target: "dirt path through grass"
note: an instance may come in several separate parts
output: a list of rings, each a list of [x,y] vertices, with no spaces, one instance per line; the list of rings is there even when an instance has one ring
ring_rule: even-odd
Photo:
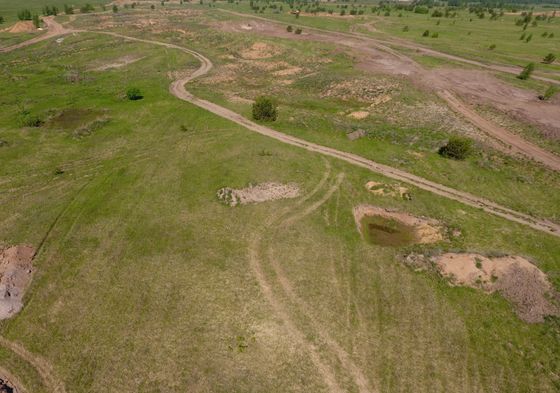
[[[439,184],[396,168],[390,167],[351,153],[341,151],[304,140],[272,129],[263,125],[254,122],[237,113],[213,103],[196,97],[185,89],[185,84],[194,79],[208,73],[213,66],[210,60],[198,52],[173,44],[152,40],[141,39],[111,32],[98,32],[92,31],[89,33],[103,34],[138,42],[142,42],[180,50],[193,56],[201,62],[201,66],[192,75],[172,82],[169,88],[170,93],[180,99],[188,102],[213,113],[223,118],[234,122],[250,130],[275,139],[282,142],[324,155],[336,158],[396,180],[404,182],[433,193],[462,203],[517,223],[560,237],[560,225],[548,220],[536,218],[503,206],[483,198]],[[70,32],[87,32],[80,30],[69,30],[63,29],[61,35]]]

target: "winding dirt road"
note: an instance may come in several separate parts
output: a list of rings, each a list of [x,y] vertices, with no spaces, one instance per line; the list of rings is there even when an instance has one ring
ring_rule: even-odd
[[[357,61],[358,67],[368,72],[379,72],[390,75],[403,76],[422,88],[437,94],[452,109],[476,127],[486,136],[490,137],[491,145],[506,154],[527,157],[554,170],[560,170],[560,157],[489,120],[484,119],[465,103],[459,97],[469,97],[471,101],[490,105],[501,111],[536,125],[547,132],[560,133],[560,109],[557,104],[543,102],[537,99],[536,94],[513,86],[497,79],[487,71],[454,69],[426,69],[411,58],[389,47],[390,42],[375,39],[364,34],[339,32],[307,27],[304,33],[297,36],[289,33],[279,25],[287,24],[258,16],[248,15],[227,10],[220,10],[236,16],[243,16],[252,20],[251,27],[253,33],[294,40],[307,40],[332,44],[348,48]],[[515,73],[512,69],[507,70],[474,62],[481,67],[495,71]],[[230,24],[220,26],[227,31],[248,33]]]
[[[560,225],[548,220],[536,218],[524,213],[516,211],[480,197],[439,184],[412,174],[365,158],[351,153],[341,151],[314,143],[289,135],[280,132],[252,121],[235,112],[208,101],[195,97],[184,88],[189,81],[207,74],[214,67],[210,60],[198,52],[173,44],[152,40],[141,39],[111,32],[103,32],[89,31],[93,33],[108,35],[128,40],[156,45],[179,50],[194,56],[201,62],[201,66],[190,76],[172,82],[169,88],[170,93],[181,99],[240,125],[250,130],[285,143],[327,156],[336,158],[390,178],[407,183],[416,187],[479,209],[489,213],[523,225],[560,237]],[[69,30],[59,26],[53,31],[65,34],[72,32],[83,32],[79,30]],[[58,24],[53,19],[51,24]],[[22,43],[18,47],[27,46]]]
[[[50,16],[48,17],[44,17],[43,20],[45,23],[47,28],[47,32],[43,34],[26,41],[17,44],[2,48],[0,48],[0,53],[6,53],[14,50],[20,48],[28,46],[54,37],[63,35],[68,34],[73,32],[73,30],[69,30],[54,20],[54,17]]]

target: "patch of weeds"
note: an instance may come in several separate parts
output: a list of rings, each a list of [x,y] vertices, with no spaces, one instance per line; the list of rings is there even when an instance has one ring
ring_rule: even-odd
[[[231,352],[235,350],[240,353],[242,353],[246,351],[249,346],[249,342],[255,342],[256,338],[252,335],[249,339],[243,336],[237,336],[234,345],[229,344],[228,348]]]
[[[126,96],[128,99],[129,100],[133,101],[140,100],[144,98],[139,88],[134,87],[130,87],[126,92]]]
[[[90,135],[94,132],[100,129],[106,125],[111,120],[108,118],[100,118],[102,119],[97,119],[90,123],[75,130],[74,129],[73,136],[76,138],[80,138],[85,137]]]
[[[4,147],[9,145],[9,143],[5,140],[0,140],[0,147]]]
[[[181,132],[186,132],[190,131],[189,127],[183,124],[181,124],[180,127],[179,126]]]
[[[38,116],[32,114],[28,111],[23,110],[20,114],[20,117],[19,122],[22,127],[33,127],[37,128],[42,126],[45,122]]]
[[[259,156],[264,157],[268,157],[273,156],[273,153],[267,150],[263,149],[258,152],[258,154]]]
[[[476,257],[475,258],[475,265],[477,269],[481,269],[482,267],[482,260],[480,258]]]

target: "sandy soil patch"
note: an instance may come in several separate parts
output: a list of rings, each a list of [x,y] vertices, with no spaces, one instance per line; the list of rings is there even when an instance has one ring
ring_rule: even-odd
[[[447,253],[432,259],[443,276],[449,278],[451,284],[477,288],[489,293],[498,292],[511,302],[519,318],[530,323],[543,322],[546,315],[560,315],[560,294],[554,290],[546,275],[528,260],[518,256],[507,256],[491,258],[479,254],[469,253],[461,254]]]
[[[355,111],[350,113],[346,116],[348,116],[355,119],[359,119],[359,120],[367,118],[370,114],[369,112],[365,111]]]
[[[363,220],[368,217],[374,217],[381,218],[407,228],[411,236],[409,244],[422,244],[433,243],[444,240],[444,226],[438,221],[433,219],[422,217],[418,217],[402,212],[395,211],[379,207],[368,205],[361,205],[354,207],[353,212],[354,218],[359,231],[362,236],[366,237],[364,230]],[[380,231],[384,230],[380,225],[376,225]],[[385,232],[393,233],[390,227]]]
[[[375,81],[369,80],[355,79],[331,84],[319,95],[323,98],[331,97],[346,100],[355,100],[368,103],[373,106],[378,105],[380,101],[392,91],[397,88],[397,84],[385,80]]]
[[[292,183],[286,184],[270,182],[266,182],[240,189],[234,189],[227,187],[220,189],[217,193],[218,199],[231,206],[235,206],[239,204],[259,203],[273,200],[295,198],[300,195],[300,190],[297,184]]]
[[[273,75],[278,76],[289,76],[297,74],[302,72],[302,67],[292,66],[278,71],[273,72]]]
[[[33,247],[24,245],[20,245],[0,249],[0,319],[6,319],[11,317],[21,310],[23,306],[22,300],[25,291],[31,279],[33,270],[32,261],[35,251]]]
[[[249,48],[240,52],[241,56],[245,59],[254,60],[270,58],[279,54],[281,51],[280,49],[272,45],[266,43],[260,42],[256,42]]]
[[[367,136],[367,131],[366,131],[362,129],[358,129],[358,130],[353,131],[346,134],[348,139],[352,141],[362,138],[366,136]]]
[[[33,32],[37,30],[34,25],[32,21],[19,21],[16,23],[11,27],[5,30],[6,31],[10,33],[16,33]]]
[[[398,197],[407,200],[412,200],[411,195],[409,189],[398,184],[388,184],[372,181],[368,181],[365,186],[368,191],[374,195],[383,196]]]
[[[134,55],[126,55],[111,62],[94,68],[93,67],[92,71],[103,71],[111,69],[121,68],[138,61],[145,57]]]

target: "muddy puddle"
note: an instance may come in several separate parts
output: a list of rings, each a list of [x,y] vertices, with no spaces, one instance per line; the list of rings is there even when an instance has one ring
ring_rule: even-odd
[[[364,216],[360,222],[364,238],[370,243],[383,246],[404,246],[416,243],[417,239],[415,234],[414,227],[405,224],[396,220],[379,216]]]

